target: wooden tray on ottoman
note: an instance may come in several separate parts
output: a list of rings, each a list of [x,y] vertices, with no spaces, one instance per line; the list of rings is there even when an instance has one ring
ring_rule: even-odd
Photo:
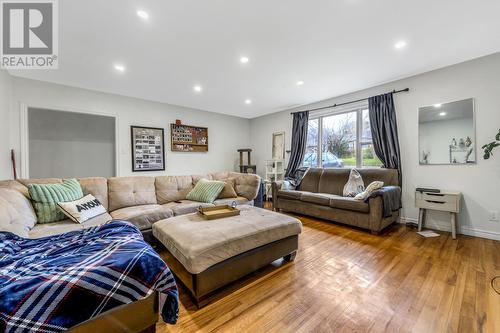
[[[201,216],[205,219],[210,220],[227,217],[233,216],[240,215],[240,210],[232,206],[226,205],[218,205],[220,206],[208,207],[199,207],[198,212],[199,215]]]

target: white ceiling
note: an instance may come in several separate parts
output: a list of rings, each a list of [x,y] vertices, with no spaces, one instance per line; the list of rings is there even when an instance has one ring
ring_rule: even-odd
[[[197,0],[141,0],[65,0],[60,2],[60,61],[58,70],[10,71],[14,75],[68,85],[250,118],[333,97],[379,84],[500,51],[500,0],[425,0],[413,1],[391,0]],[[409,46],[397,52],[393,45],[400,40],[406,40]],[[140,9],[147,11],[151,18],[146,22],[135,14]],[[116,61],[126,66],[126,73],[119,73],[112,68]],[[245,54],[251,61],[243,66],[238,59]],[[193,91],[195,83],[203,87],[201,94]],[[302,86],[295,85],[298,79],[306,83]],[[251,99],[253,103],[247,106],[244,99]]]

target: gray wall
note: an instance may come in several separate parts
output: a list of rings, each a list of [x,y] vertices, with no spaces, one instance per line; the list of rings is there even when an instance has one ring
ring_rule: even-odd
[[[419,165],[418,138],[418,107],[475,97],[476,107],[476,136],[478,150],[484,143],[491,142],[500,127],[500,53],[492,55],[409,78],[393,82],[300,108],[305,110],[309,107],[334,104],[387,92],[395,89],[410,88],[410,92],[398,94],[395,98],[403,166],[403,207],[402,216],[411,221],[415,221],[419,213],[414,204],[414,191],[416,187],[431,187],[462,191],[464,196],[462,213],[459,218],[462,233],[491,238],[500,239],[500,222],[489,222],[488,215],[490,210],[500,210],[500,200],[497,194],[500,188],[500,149],[491,160],[483,160],[481,151],[477,152],[477,165],[456,166],[441,166]],[[286,131],[286,149],[290,149],[291,118],[289,110],[253,119],[250,125],[250,132],[254,157],[260,175],[264,175],[264,161],[271,158],[271,141],[272,131]],[[430,213],[429,223],[440,229],[449,230],[449,215],[444,213]]]
[[[13,105],[10,111],[10,146],[19,152],[21,144],[20,131],[21,127],[19,102],[32,107],[57,110],[74,111],[82,113],[94,113],[108,115],[118,116],[118,140],[117,144],[118,152],[117,160],[118,176],[175,175],[193,174],[237,169],[238,160],[237,149],[249,147],[249,120],[242,118],[138,99],[49,83],[15,77],[11,77],[13,93]],[[166,170],[153,172],[131,172],[131,146],[130,129],[131,125],[165,128]],[[181,119],[184,124],[208,127],[209,135],[209,153],[194,153],[174,152],[170,151],[170,125],[177,119]]]
[[[12,178],[13,176],[10,160],[9,129],[9,112],[11,105],[12,89],[11,78],[7,71],[0,69],[0,179]]]
[[[64,178],[96,176],[110,177],[115,176],[115,117],[49,110],[33,108],[28,108],[29,145],[29,174],[31,178],[63,177]]]

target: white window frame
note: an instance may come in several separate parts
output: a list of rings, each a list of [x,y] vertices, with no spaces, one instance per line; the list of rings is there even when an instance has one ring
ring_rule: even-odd
[[[368,105],[367,101],[362,101],[364,102],[355,103],[339,108],[322,110],[319,112],[311,112],[309,119],[309,121],[318,119],[318,131],[317,154],[317,167],[322,169],[322,158],[323,124],[323,118],[342,114],[356,112],[356,168],[374,168],[371,166],[362,167],[362,147],[365,145],[373,144],[373,141],[362,141],[362,114],[363,110],[368,110]]]

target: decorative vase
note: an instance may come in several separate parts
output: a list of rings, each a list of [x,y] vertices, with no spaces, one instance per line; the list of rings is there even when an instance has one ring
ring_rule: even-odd
[[[472,143],[471,139],[468,135],[465,142],[466,147],[470,147]]]
[[[465,142],[462,137],[461,139],[460,137],[459,143],[459,147],[461,148],[465,148]]]

